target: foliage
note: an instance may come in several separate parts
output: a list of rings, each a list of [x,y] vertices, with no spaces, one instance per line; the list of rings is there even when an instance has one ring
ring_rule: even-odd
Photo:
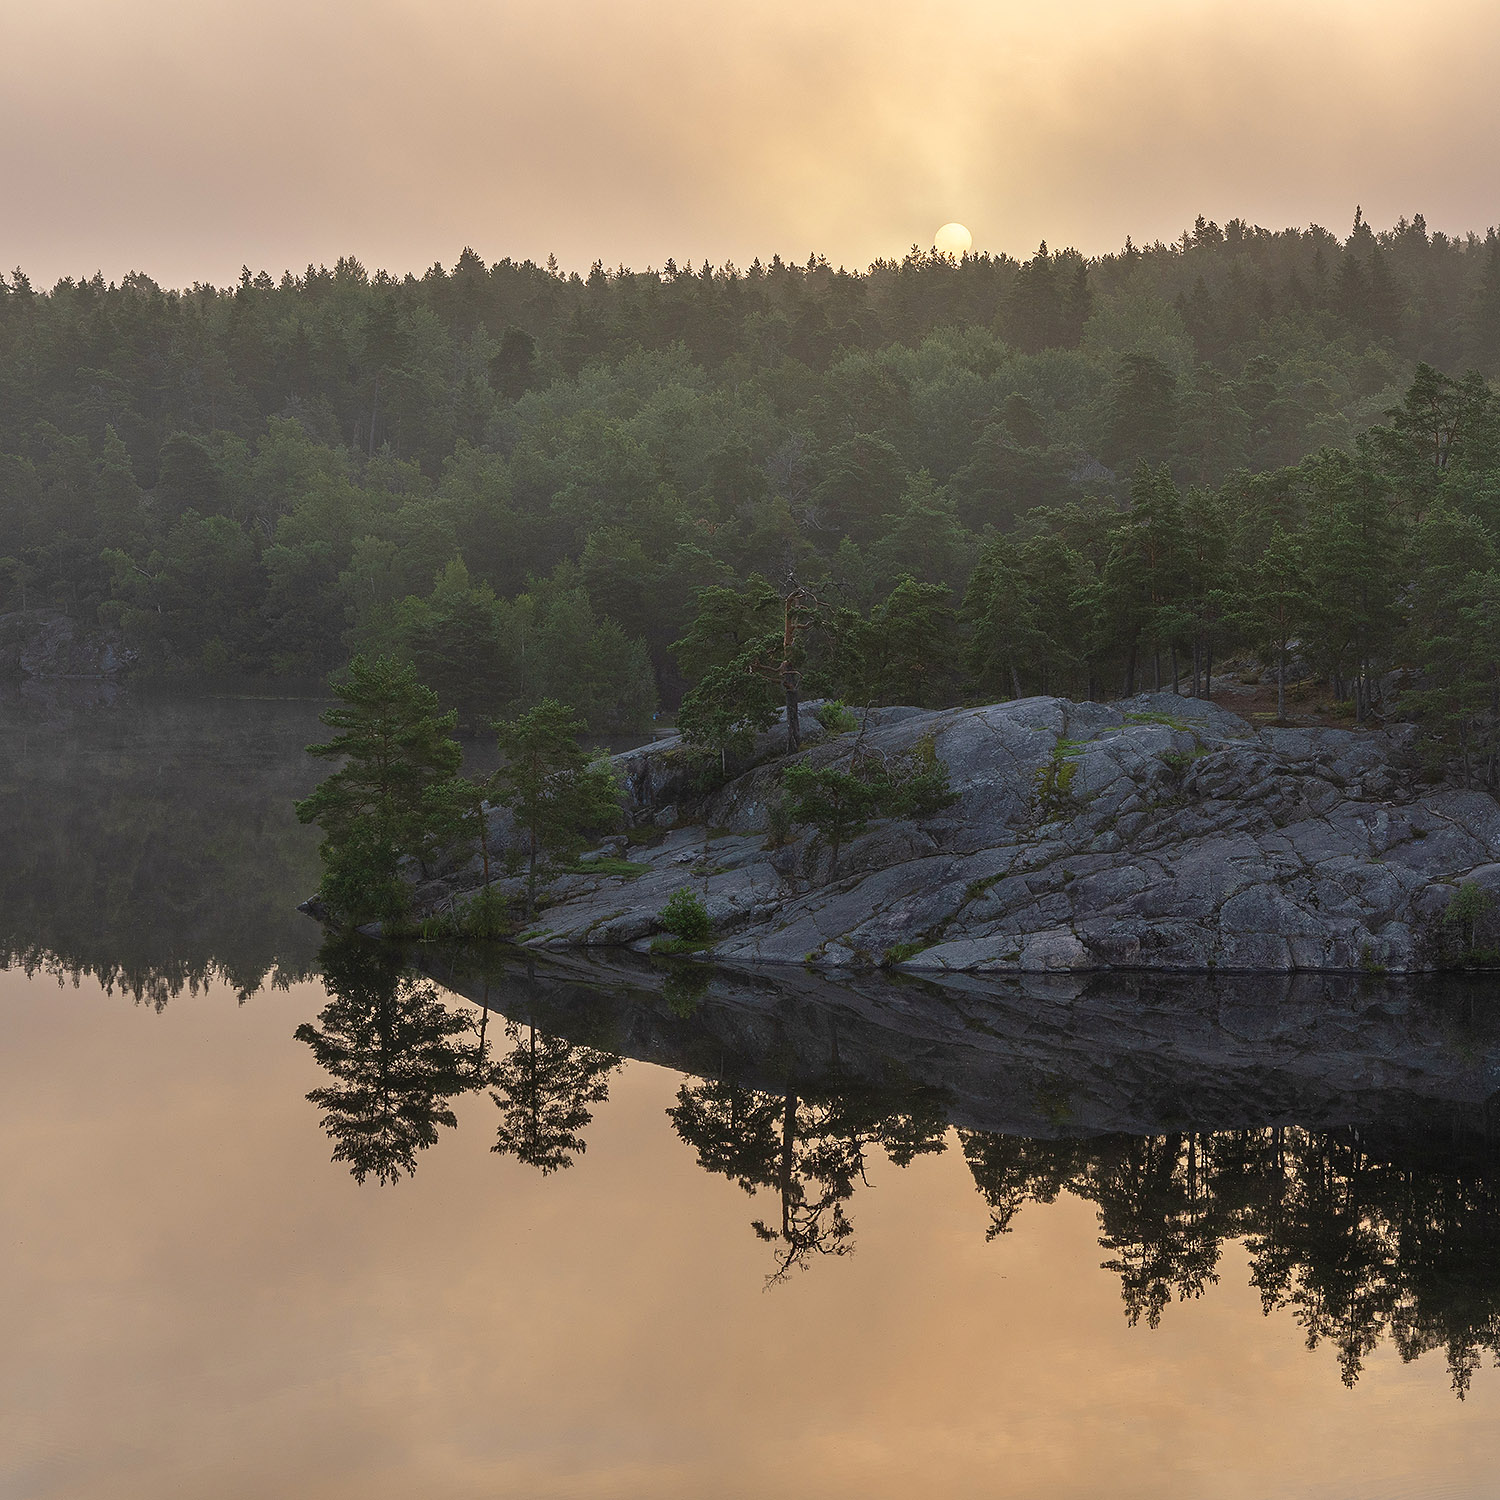
[[[1475,881],[1469,879],[1458,886],[1443,913],[1442,926],[1449,941],[1443,946],[1449,949],[1449,960],[1459,966],[1468,967],[1494,963],[1500,955],[1494,947],[1483,948],[1479,940],[1486,918],[1495,904],[1493,896]]]
[[[527,857],[527,917],[534,911],[539,864],[543,855],[562,856],[581,848],[585,833],[611,829],[620,821],[619,788],[608,762],[586,753],[577,741],[585,726],[578,713],[551,699],[546,699],[516,719],[496,722],[499,748],[505,760],[495,777],[499,802],[511,808],[516,824],[525,837]]]
[[[712,921],[703,899],[687,887],[676,890],[658,915],[661,926],[681,942],[701,946],[708,941],[712,933]]]
[[[406,891],[397,869],[402,855],[420,855],[432,840],[450,827],[444,786],[457,769],[462,752],[449,734],[456,715],[439,713],[436,695],[417,681],[415,670],[388,658],[356,658],[332,689],[339,703],[322,714],[322,723],[339,732],[330,741],[307,747],[310,754],[323,758],[342,758],[343,765],[295,808],[300,822],[317,822],[323,833],[324,879],[320,894],[332,914],[351,923],[398,918],[406,908]]]
[[[827,733],[834,735],[851,732],[858,727],[858,720],[842,701],[837,699],[826,701],[819,705],[814,715],[817,721]]]
[[[416,1172],[416,1153],[434,1144],[441,1128],[453,1128],[457,1121],[448,1101],[471,1086],[463,1048],[455,1040],[469,1031],[468,1019],[445,1008],[432,982],[405,975],[399,960],[387,951],[354,940],[325,946],[322,956],[324,980],[331,996],[316,1023],[302,1023],[294,1033],[333,1080],[306,1095],[321,1112],[320,1122],[335,1146],[333,1160],[347,1162],[357,1182],[372,1174],[384,1185]]]
[[[1105,698],[1165,686],[1202,694],[1229,652],[1253,651],[1284,688],[1288,671],[1318,678],[1363,721],[1390,709],[1389,674],[1401,668],[1434,758],[1500,789],[1499,413],[1485,378],[1500,373],[1500,234],[1452,239],[1415,217],[1378,233],[1360,219],[1347,234],[1198,221],[1176,241],[1089,258],[1043,246],[1030,258],[914,254],[851,274],[820,262],[567,276],[531,262],[486,264],[470,250],[419,278],[371,274],[353,258],[278,279],[246,272],[235,287],[165,291],[143,275],[34,288],[21,272],[0,279],[0,610],[39,610],[117,632],[140,672],[202,680],[230,673],[321,674],[357,655],[398,657],[470,726],[552,699],[578,712],[591,732],[638,731],[664,706],[722,767],[800,694],[934,706],[1030,692]]]
[[[608,1100],[608,1078],[622,1065],[619,1057],[526,1027],[524,1037],[519,1023],[507,1022],[506,1035],[515,1045],[490,1071],[491,1096],[500,1113],[494,1152],[512,1156],[546,1175],[569,1167],[587,1149],[583,1132],[593,1119],[593,1106]]]

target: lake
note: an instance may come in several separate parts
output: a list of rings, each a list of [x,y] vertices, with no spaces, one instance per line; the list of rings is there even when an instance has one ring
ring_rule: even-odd
[[[0,698],[0,804],[9,836],[0,884],[0,1146],[0,1496],[7,1500],[493,1497],[1210,1497],[1491,1496],[1500,1459],[1500,1010],[1487,983],[1110,979],[933,985],[709,972],[695,965],[333,945],[294,906],[317,881],[316,838],[290,811],[322,772],[299,748],[319,735],[314,700],[102,693],[80,688]]]

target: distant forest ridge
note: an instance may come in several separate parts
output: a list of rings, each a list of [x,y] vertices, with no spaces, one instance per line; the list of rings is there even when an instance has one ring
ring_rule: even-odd
[[[140,671],[188,679],[226,671],[323,673],[362,649],[403,654],[475,721],[549,694],[575,704],[598,730],[637,725],[689,686],[671,647],[691,625],[701,588],[796,576],[875,631],[857,681],[808,661],[809,684],[933,702],[1038,689],[1106,692],[1162,676],[1164,662],[1269,646],[1263,619],[1242,607],[1271,547],[1299,661],[1363,707],[1382,671],[1424,660],[1413,617],[1435,515],[1463,528],[1463,578],[1490,570],[1500,478],[1487,380],[1500,371],[1500,236],[1430,233],[1420,215],[1377,233],[1357,214],[1350,234],[1199,222],[1177,241],[1091,258],[1042,246],[1030,260],[917,251],[854,274],[821,261],[577,274],[463,252],[454,267],[396,279],[347,259],[279,280],[246,271],[236,287],[164,291],[143,274],[33,288],[21,272],[0,279],[0,611],[56,610],[120,635]],[[1312,618],[1324,582],[1356,566],[1320,555],[1355,495],[1376,495],[1383,595],[1355,622]]]

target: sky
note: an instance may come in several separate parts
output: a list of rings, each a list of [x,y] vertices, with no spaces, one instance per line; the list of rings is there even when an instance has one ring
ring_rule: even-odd
[[[144,271],[168,286],[233,280],[242,264],[276,273],[352,253],[372,269],[419,270],[470,245],[488,260],[556,257],[565,268],[734,260],[817,254],[855,268],[923,243],[947,220],[967,224],[979,250],[1027,255],[1041,239],[1093,253],[1176,235],[1197,216],[1347,229],[1357,203],[1377,228],[1422,211],[1431,227],[1462,233],[1500,220],[1499,9],[1473,0],[1032,0],[756,0],[723,7],[690,0],[114,0],[0,0],[0,265],[22,267],[40,285],[64,275]]]

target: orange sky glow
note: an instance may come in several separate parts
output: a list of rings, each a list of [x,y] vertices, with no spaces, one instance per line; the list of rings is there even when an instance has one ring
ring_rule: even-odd
[[[170,285],[232,280],[243,263],[277,272],[354,253],[369,267],[416,271],[471,244],[487,259],[557,256],[564,268],[797,257],[814,250],[851,267],[900,253],[950,219],[968,224],[979,250],[1028,254],[1040,239],[1093,252],[1176,234],[1197,215],[1347,228],[1357,202],[1377,227],[1421,211],[1432,227],[1461,233],[1500,220],[1499,95],[1489,84],[1500,55],[1500,12],[1471,0],[1435,0],[1420,9],[1380,0],[1062,0],[1045,8],[1012,0],[823,0],[706,8],[694,0],[557,0],[543,7],[490,0],[51,0],[46,6],[0,0],[0,260],[46,285],[59,276],[141,269]]]

